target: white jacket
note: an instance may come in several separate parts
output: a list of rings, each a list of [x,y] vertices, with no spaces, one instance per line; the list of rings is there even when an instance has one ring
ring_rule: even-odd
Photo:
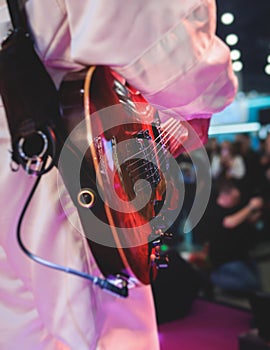
[[[172,0],[168,2],[161,0],[138,0],[123,4],[122,0],[115,0],[109,4],[104,0],[42,0],[28,0],[27,7],[30,17],[30,23],[35,34],[39,53],[58,85],[63,76],[63,70],[78,69],[85,65],[102,64],[111,66],[132,85],[142,92],[145,98],[159,109],[161,119],[164,123],[171,115],[175,118],[188,120],[203,143],[207,141],[207,132],[210,115],[221,110],[233,100],[237,87],[237,80],[232,70],[229,49],[215,34],[216,24],[216,8],[214,0]],[[184,147],[191,148],[200,147],[195,140],[191,147],[190,142]]]
[[[78,0],[28,0],[26,4],[32,30],[35,36],[38,52],[58,86],[66,71],[81,69],[84,65],[97,64],[109,65],[143,93],[146,98],[161,110],[164,122],[169,116],[191,120],[203,140],[207,135],[208,121],[212,113],[220,110],[232,101],[237,87],[236,79],[231,68],[229,50],[215,35],[215,5],[213,0],[136,0],[132,1]],[[77,277],[50,270],[31,261],[20,251],[16,239],[16,225],[18,217],[33,182],[23,171],[12,173],[9,168],[10,154],[10,141],[3,107],[0,102],[0,134],[1,170],[0,223],[1,227],[0,250],[0,350],[155,350],[159,348],[153,303],[149,287],[135,288],[128,300],[118,299],[103,292]],[[62,185],[57,186],[57,176],[55,168],[42,179],[39,190],[32,203],[23,227],[23,238],[33,252],[57,263],[98,274],[98,269],[81,236],[67,219],[59,202],[58,190],[65,191]],[[1,6],[0,17],[0,33],[2,38],[6,33],[8,19],[6,10]],[[74,208],[67,195],[67,204],[77,218]]]
[[[127,79],[130,83],[140,90],[149,101],[163,109],[168,109],[170,113],[181,115],[188,119],[201,118],[209,118],[213,112],[217,112],[233,100],[236,88],[236,79],[231,69],[230,54],[228,47],[215,36],[216,22],[215,2],[211,0],[172,0],[168,2],[161,0],[138,0],[125,3],[121,0],[110,2],[103,0],[42,0],[28,0],[27,5],[31,25],[35,34],[39,52],[46,65],[51,68],[64,69],[77,69],[81,65],[99,64],[110,65]]]

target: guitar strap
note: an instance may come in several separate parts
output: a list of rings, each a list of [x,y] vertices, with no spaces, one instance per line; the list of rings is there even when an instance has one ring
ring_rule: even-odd
[[[13,28],[8,34],[1,44],[0,57],[0,92],[6,113],[12,144],[12,160],[23,167],[29,174],[34,174],[39,175],[50,170],[54,164],[54,160],[56,152],[55,137],[56,124],[60,119],[58,96],[56,88],[52,80],[35,50],[31,34],[28,25],[24,3],[19,2],[19,0],[7,0],[8,7]],[[50,164],[44,167],[43,165],[49,155],[51,160]]]
[[[33,41],[27,23],[24,5],[17,0],[7,0],[13,29],[4,40],[0,52],[0,92],[6,113],[12,144],[12,158],[14,162],[22,166],[27,172],[38,176],[35,184],[22,211],[17,228],[17,236],[18,242],[23,251],[33,260],[45,266],[81,277],[91,281],[102,289],[123,297],[128,297],[128,289],[126,285],[120,287],[113,284],[108,280],[53,263],[38,256],[29,251],[22,241],[20,235],[21,224],[25,213],[39,181],[42,175],[56,165],[60,151],[66,136],[66,129],[63,125],[60,114],[58,93],[52,80],[35,50]],[[53,159],[47,166],[47,158]],[[73,160],[78,163],[76,155]],[[71,149],[70,156],[74,153]]]

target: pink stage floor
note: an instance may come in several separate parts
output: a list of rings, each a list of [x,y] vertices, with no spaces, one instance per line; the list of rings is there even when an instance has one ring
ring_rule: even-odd
[[[161,350],[238,350],[238,336],[250,329],[251,315],[249,312],[201,300],[196,300],[193,305],[190,314],[186,317],[182,319],[162,324],[159,327]]]

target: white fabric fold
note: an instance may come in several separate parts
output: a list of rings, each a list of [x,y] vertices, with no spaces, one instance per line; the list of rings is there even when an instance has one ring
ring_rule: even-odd
[[[34,34],[37,51],[58,86],[67,71],[77,70],[90,65],[109,65],[128,82],[143,93],[146,99],[160,110],[163,123],[171,116],[177,119],[191,121],[202,140],[207,136],[208,120],[213,113],[222,109],[232,101],[237,89],[237,82],[232,70],[228,48],[215,35],[215,2],[211,0],[136,0],[132,1],[114,0],[28,0],[26,4],[31,29]],[[23,172],[12,174],[9,167],[10,157],[10,141],[3,107],[0,102],[0,126],[1,175],[0,220],[1,230],[0,247],[0,348],[11,350],[123,350],[159,350],[154,308],[150,287],[133,288],[129,300],[119,300],[79,278],[50,270],[31,261],[21,252],[16,241],[16,223],[32,182]],[[70,223],[60,203],[57,182],[57,174],[54,170],[45,176],[28,214],[24,227],[24,238],[34,252],[53,261],[85,271],[100,273],[80,234]],[[0,35],[5,36],[9,25],[6,8],[2,6],[0,10]]]

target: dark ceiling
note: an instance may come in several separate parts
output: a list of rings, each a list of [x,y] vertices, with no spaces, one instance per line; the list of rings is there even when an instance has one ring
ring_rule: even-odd
[[[270,94],[270,75],[266,75],[264,69],[267,63],[267,57],[270,53],[270,0],[217,0],[217,12],[218,16],[217,29],[217,34],[224,40],[227,35],[231,33],[237,34],[239,38],[238,43],[230,48],[241,50],[241,57],[240,59],[243,63],[243,69],[239,74],[241,90],[245,92],[249,92],[254,90],[260,93],[265,93]],[[224,12],[231,12],[234,16],[234,22],[229,25],[222,24],[220,20],[221,16]]]

